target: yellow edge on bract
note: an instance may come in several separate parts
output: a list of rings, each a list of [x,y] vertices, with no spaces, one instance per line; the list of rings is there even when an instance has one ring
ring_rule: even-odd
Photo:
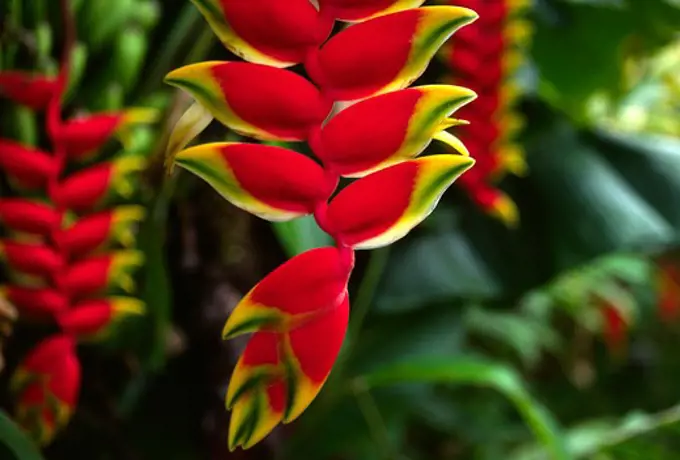
[[[506,194],[502,193],[493,205],[491,209],[487,211],[489,215],[493,216],[503,222],[508,228],[516,228],[519,224],[519,211],[513,200],[509,198]]]
[[[265,140],[279,139],[240,118],[229,106],[219,85],[212,76],[211,69],[217,65],[229,64],[229,61],[208,61],[188,65],[171,71],[165,78],[166,82],[187,92],[202,105],[219,121],[227,127],[240,134],[247,136]],[[195,91],[196,87],[200,88],[200,91]]]
[[[478,14],[472,10],[467,8],[454,6],[426,6],[418,9],[421,13],[412,42],[412,47],[406,64],[394,81],[380,91],[382,93],[405,88],[422,75],[436,53],[456,31],[478,19]],[[438,36],[432,36],[433,31],[439,32]],[[444,28],[447,23],[448,27]]]
[[[367,17],[358,20],[352,21],[345,21],[348,22],[353,22],[351,23],[361,22],[381,16],[409,9],[417,8],[421,6],[426,0],[398,0],[386,9]]]
[[[112,256],[112,260],[108,275],[108,285],[111,287],[115,286],[119,287],[125,292],[130,293],[135,290],[136,284],[132,272],[143,264],[144,260],[144,256],[141,251],[133,250],[116,251]]]
[[[237,207],[266,220],[273,221],[286,221],[304,215],[304,213],[282,210],[273,207],[256,199],[241,187],[220,152],[220,148],[237,143],[211,143],[188,148],[178,153],[175,158],[175,163],[197,175],[207,182],[222,196]]]
[[[317,384],[311,381],[302,371],[298,361],[292,349],[290,342],[290,338],[287,333],[283,342],[283,358],[285,361],[285,367],[290,371],[295,372],[295,378],[294,385],[291,385],[291,380],[287,380],[287,384],[292,386],[293,401],[287,401],[288,406],[286,411],[284,412],[282,421],[285,424],[292,422],[300,416],[317,396],[324,384],[326,379]],[[291,395],[291,388],[287,391]]]
[[[243,395],[233,406],[229,429],[228,441],[230,452],[240,445],[245,449],[248,449],[261,440],[274,429],[281,420],[283,414],[272,411],[264,388],[258,388]],[[245,439],[236,439],[236,435],[244,423],[254,423],[254,428],[250,436]]]
[[[379,235],[354,246],[355,250],[372,249],[388,245],[403,237],[411,230],[420,223],[433,211],[442,195],[456,179],[475,164],[475,159],[461,155],[433,155],[414,160],[409,160],[418,163],[418,172],[412,192],[410,203],[402,216],[391,228]],[[443,179],[440,185],[435,188],[434,193],[424,194],[428,185],[437,180],[438,176]]]
[[[117,296],[108,298],[111,302],[114,315],[142,315],[146,312],[146,307],[144,302],[136,298],[119,296]]]
[[[225,407],[230,410],[237,401],[234,399],[247,383],[254,378],[263,379],[262,386],[266,386],[268,382],[275,378],[282,373],[278,366],[269,364],[253,366],[245,366],[243,363],[243,356],[242,354],[232,373],[225,398]]]
[[[243,325],[259,319],[268,319],[272,321],[280,322],[284,321],[284,313],[274,308],[251,302],[252,289],[239,303],[230,314],[223,328],[222,335],[222,339],[229,339],[244,334],[256,331],[260,329],[260,324],[255,324],[251,327],[246,328],[241,330]],[[234,333],[235,329],[239,332]]]
[[[225,18],[219,2],[211,0],[191,0],[204,17],[213,31],[228,50],[247,61],[280,68],[288,67],[297,63],[283,61],[276,59],[261,52],[252,46],[237,35],[227,22]],[[219,11],[220,15],[216,15],[211,9]],[[210,6],[206,7],[207,2]]]

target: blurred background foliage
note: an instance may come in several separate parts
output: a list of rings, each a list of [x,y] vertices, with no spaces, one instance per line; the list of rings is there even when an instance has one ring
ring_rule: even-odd
[[[78,39],[67,106],[71,112],[119,109],[128,106],[156,107],[165,113],[161,125],[136,129],[131,148],[152,159],[139,198],[151,211],[140,231],[140,248],[147,255],[140,294],[150,307],[146,318],[128,324],[104,346],[83,347],[84,383],[79,409],[65,433],[42,454],[48,459],[353,459],[360,460],[397,459],[676,459],[680,453],[680,357],[677,352],[680,302],[678,242],[680,231],[680,4],[672,0],[534,0],[529,18],[536,25],[529,60],[519,78],[525,94],[521,108],[528,124],[523,136],[530,172],[525,178],[508,177],[501,185],[518,204],[522,224],[514,231],[480,212],[458,188],[447,193],[435,213],[408,237],[388,249],[360,253],[351,291],[354,310],[344,350],[323,392],[298,423],[280,429],[251,451],[227,453],[223,393],[243,341],[220,341],[222,323],[241,295],[286,258],[329,241],[310,219],[271,226],[234,208],[188,173],[165,178],[161,159],[169,128],[190,102],[161,83],[165,72],[182,64],[227,56],[189,0],[72,0],[78,24]],[[61,33],[56,2],[45,0],[0,0],[0,66],[56,73]],[[1,134],[32,144],[41,143],[40,121],[28,111],[4,102],[0,109]],[[5,415],[0,414],[0,458],[35,459],[39,455]],[[18,323],[3,349],[10,370],[28,346],[47,331]],[[445,69],[434,62],[421,81],[434,81]],[[212,126],[203,137],[215,140],[225,138],[222,126]],[[12,407],[3,389],[3,407]]]

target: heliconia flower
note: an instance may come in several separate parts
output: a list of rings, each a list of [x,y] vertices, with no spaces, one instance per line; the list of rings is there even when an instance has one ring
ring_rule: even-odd
[[[264,140],[299,141],[307,138],[311,129],[321,123],[330,111],[332,103],[323,99],[317,88],[304,78],[290,71],[258,64],[235,62],[212,61],[193,64],[172,71],[166,77],[166,82],[186,91],[213,114],[216,119],[239,134]]]
[[[63,334],[50,337],[39,343],[24,359],[13,376],[10,384],[12,392],[16,395],[16,404],[15,417],[18,423],[28,431],[42,445],[48,444],[57,432],[68,424],[77,403],[81,381],[81,367],[75,351],[75,343],[72,337]]]
[[[327,212],[328,225],[338,241],[355,249],[369,249],[385,246],[403,237],[414,227],[424,220],[433,210],[444,192],[457,178],[474,165],[475,161],[469,157],[458,155],[432,155],[400,163],[364,177],[352,183],[339,192],[329,205]]]
[[[140,315],[144,313],[144,304],[141,300],[129,297],[114,297],[100,299],[88,300],[80,303],[58,315],[57,322],[65,333],[87,340],[94,340],[105,337],[117,322],[131,315]]]
[[[318,52],[310,54],[305,66],[310,76],[321,88],[326,97],[338,101],[358,100],[373,95],[405,88],[421,75],[438,49],[456,30],[474,21],[478,16],[474,11],[464,8],[449,6],[430,6],[402,11],[374,18],[347,28],[331,38]]]
[[[35,288],[13,285],[0,286],[0,295],[16,306],[21,316],[36,320],[44,320],[53,318],[54,315],[68,308],[69,302],[65,295],[55,289],[38,287]]]
[[[119,198],[131,198],[136,189],[134,176],[145,168],[146,160],[139,157],[127,156],[113,161],[101,163],[70,175],[62,181],[56,191],[54,198],[57,203],[66,208],[79,212],[87,211],[98,208]]]
[[[458,108],[475,99],[475,93],[465,88],[447,85],[429,85],[401,90],[365,99],[341,111],[322,127],[314,131],[309,141],[314,152],[323,162],[325,168],[347,177],[358,177],[417,156],[427,147],[435,136],[448,143],[449,135],[440,135],[445,129],[462,122],[449,118]],[[464,145],[461,153],[468,154]]]
[[[246,449],[263,439],[279,422],[288,423],[296,419],[319,393],[328,376],[337,357],[346,333],[349,311],[349,301],[346,295],[339,305],[312,318],[299,327],[285,333],[257,332],[250,339],[243,354],[235,368],[227,391],[226,404],[232,411],[229,433],[229,448],[233,451],[238,445]]]
[[[322,43],[328,37],[334,21],[329,17],[321,17],[309,0],[247,0],[192,0],[223,44],[232,52],[248,61],[276,67],[286,67],[303,61],[308,52]]]
[[[228,339],[239,335],[264,329],[278,331],[286,331],[318,315],[322,312],[337,307],[346,296],[347,283],[354,261],[353,252],[333,247],[324,247],[307,251],[289,260],[273,271],[256,285],[241,301],[230,315],[223,329],[223,338]]]
[[[135,205],[125,205],[86,216],[76,221],[73,225],[59,233],[56,237],[57,244],[71,256],[78,257],[88,253],[97,251],[119,244],[127,248],[133,246],[135,239],[135,225],[145,217],[146,211],[144,207]]]
[[[47,235],[60,223],[61,219],[60,215],[49,205],[37,201],[19,198],[4,198],[0,200],[0,220],[4,225],[13,230],[32,234]]]
[[[669,323],[677,320],[680,315],[680,269],[674,263],[663,261],[658,264],[656,271],[658,298],[658,302],[659,314],[662,320]]]
[[[17,142],[5,139],[0,139],[0,168],[4,170],[9,176],[21,186],[26,188],[33,189],[44,187],[48,180],[55,171],[55,164],[53,158],[47,153],[21,144]]]
[[[69,266],[66,272],[59,279],[60,288],[74,298],[81,298],[98,294],[119,290],[129,293],[135,290],[134,273],[143,262],[144,257],[141,252],[134,250],[123,250],[92,257],[79,261]]]
[[[12,269],[28,274],[44,276],[50,276],[62,268],[64,263],[63,259],[50,247],[43,244],[24,243],[8,240],[0,240],[0,258]]]
[[[369,19],[377,15],[387,14],[407,9],[416,8],[422,5],[425,0],[326,0],[319,0],[320,9],[322,14],[339,20],[352,22]]]
[[[0,97],[4,97],[26,106],[34,110],[41,110],[45,108],[54,94],[57,88],[57,82],[55,78],[38,75],[33,75],[29,73],[20,71],[0,71]]]
[[[236,206],[262,218],[274,221],[282,221],[313,213],[316,205],[327,200],[335,189],[338,179],[326,174],[318,164],[304,155],[281,147],[243,143],[212,143],[189,148],[177,154],[176,159],[177,164],[199,176],[211,185],[224,197]]]
[[[158,113],[152,109],[130,109],[122,112],[96,114],[74,118],[63,124],[57,134],[57,141],[63,143],[70,157],[74,159],[80,159],[87,158],[100,149],[115,135],[126,141],[129,135],[128,131],[131,125],[152,123],[158,119]]]

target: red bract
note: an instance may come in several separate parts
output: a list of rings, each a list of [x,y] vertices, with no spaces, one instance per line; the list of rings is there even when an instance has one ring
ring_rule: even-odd
[[[34,244],[5,240],[0,240],[0,255],[9,266],[16,270],[29,274],[45,276],[50,276],[63,267],[63,261],[57,252],[48,246],[41,244]]]
[[[64,332],[82,339],[98,339],[107,334],[117,321],[126,316],[143,314],[144,305],[140,300],[128,297],[109,297],[109,298],[90,300],[79,303],[69,310],[65,311],[58,316],[58,322]]]
[[[152,122],[155,118],[155,113],[151,110],[131,110],[122,112],[96,114],[72,119],[62,126],[57,134],[59,140],[72,158],[83,158],[97,151],[116,134],[131,124]]]
[[[316,87],[302,77],[290,71],[257,64],[234,62],[206,62],[191,65],[175,70],[166,76],[166,82],[185,90],[208,109],[219,121],[240,134],[261,139],[297,141],[306,139],[311,129],[319,125],[330,112],[331,104],[323,99]]]
[[[63,428],[68,422],[77,402],[81,378],[81,367],[75,352],[75,344],[72,337],[65,335],[58,335],[49,338],[38,344],[25,358],[12,378],[11,386],[17,400],[16,416],[18,422],[38,439],[41,444],[46,444],[52,439],[56,431]]]
[[[0,288],[0,293],[18,308],[20,316],[35,320],[47,320],[52,318],[55,314],[68,308],[68,298],[56,289],[48,288],[37,288],[9,285]]]
[[[67,229],[62,231],[56,235],[58,245],[71,255],[77,257],[109,247],[115,244],[119,244],[125,247],[131,247],[134,243],[134,225],[143,219],[146,212],[144,208],[140,206],[129,205],[119,207],[87,216],[80,219]]]
[[[139,251],[126,250],[89,258],[73,263],[59,279],[59,287],[72,298],[81,298],[114,290],[121,290],[129,293],[134,290],[135,284],[132,274],[143,263],[143,256]]]
[[[44,235],[48,234],[59,225],[61,218],[59,214],[51,206],[36,201],[14,198],[0,199],[0,221],[11,229],[21,232]]]
[[[325,168],[346,177],[358,177],[368,173],[417,156],[429,145],[433,138],[457,121],[449,118],[457,109],[474,99],[475,95],[472,91],[459,87],[443,85],[432,85],[407,89],[370,98],[355,104],[340,112],[321,128],[315,131],[310,140],[310,144],[316,154],[324,163]]]
[[[99,164],[70,175],[60,184],[53,197],[56,203],[63,207],[79,212],[90,211],[103,206],[119,198],[131,198],[135,191],[134,180],[135,175],[145,168],[145,163],[143,159],[135,157],[125,157],[118,160]]]
[[[239,207],[263,218],[274,221],[288,220],[303,215],[313,213],[317,203],[327,200],[337,185],[337,177],[329,177],[319,165],[312,160],[299,153],[279,147],[239,143],[215,143],[190,148],[177,154],[176,163],[201,177],[209,183],[224,197]]]
[[[309,0],[288,0],[284,2],[275,0],[192,0],[201,12],[225,46],[231,51],[249,61],[277,67],[286,67],[303,61],[307,53],[315,48],[326,39],[331,30],[332,18],[322,18]]]
[[[227,394],[227,406],[234,410],[229,435],[230,449],[240,445],[246,448],[259,441],[281,421],[290,422],[300,415],[316,395],[325,381],[339,352],[346,331],[349,309],[347,293],[347,281],[353,265],[353,256],[351,251],[334,248],[321,248],[308,251],[292,259],[267,276],[240,302],[226,323],[223,335],[227,338],[245,333],[257,331],[250,340],[242,357],[235,369]],[[264,399],[268,403],[255,405],[253,401]]]
[[[0,71],[0,97],[5,97],[15,102],[29,107],[34,110],[41,110],[45,108],[55,93],[57,88],[57,83],[54,78],[37,75],[32,75],[26,72],[16,71]]]
[[[45,152],[25,146],[16,142],[4,139],[0,139],[0,169],[4,170],[17,184],[23,187],[33,189],[45,186],[48,180],[56,169],[53,159]]]
[[[423,72],[437,49],[453,32],[477,18],[472,10],[454,7],[409,8],[421,5],[419,0],[321,0],[318,14],[307,0],[254,0],[252,4],[235,0],[193,0],[228,48],[251,63],[209,62],[194,64],[175,70],[166,77],[167,82],[190,93],[196,101],[175,125],[168,147],[168,160],[201,177],[233,204],[264,219],[283,221],[311,213],[320,227],[334,238],[337,247],[314,249],[298,255],[269,274],[248,293],[229,316],[222,333],[224,338],[253,333],[234,371],[225,400],[232,414],[229,432],[229,449],[252,447],[279,424],[295,420],[318,394],[336,359],[345,336],[349,312],[348,280],[354,264],[354,250],[384,246],[405,235],[431,212],[448,186],[475,163],[464,144],[446,129],[467,123],[450,117],[458,109],[475,98],[475,92],[461,87],[438,85],[404,89]],[[211,115],[239,134],[265,140],[307,141],[323,166],[297,152],[278,147],[239,143],[210,144],[181,149],[210,123]],[[435,138],[463,155],[438,155],[415,159]],[[320,47],[334,18],[349,21],[366,20],[343,30]],[[295,73],[277,68],[302,61],[316,86]],[[341,177],[360,177],[329,201]],[[358,101],[326,119],[336,101]]]
[[[315,54],[311,54],[305,65],[312,78],[329,98],[342,101],[358,99],[406,87],[422,74],[439,47],[459,28],[475,20],[477,16],[473,11],[463,8],[434,6],[407,10],[375,18],[348,28],[333,37]]]

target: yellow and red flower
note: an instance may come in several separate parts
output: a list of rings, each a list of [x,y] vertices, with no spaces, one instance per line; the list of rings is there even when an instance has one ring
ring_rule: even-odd
[[[528,6],[525,0],[454,0],[456,4],[472,8],[480,14],[480,20],[456,35],[441,53],[445,62],[452,70],[447,80],[473,89],[480,96],[476,103],[461,109],[461,116],[471,123],[460,137],[478,161],[474,173],[463,176],[459,182],[479,208],[512,226],[518,224],[519,214],[514,202],[494,185],[505,173],[524,174],[526,170],[523,152],[516,138],[524,122],[514,107],[520,92],[514,80],[516,71],[523,59],[523,50],[528,43],[531,27],[522,16],[523,10]]]
[[[232,376],[226,397],[227,407],[232,410],[228,447],[252,447],[279,424],[294,421],[317,395],[326,380],[344,340],[349,314],[348,282],[354,263],[354,250],[384,246],[404,236],[430,214],[446,189],[475,163],[464,144],[446,129],[467,123],[450,116],[475,98],[475,92],[458,86],[434,85],[405,89],[422,74],[439,47],[457,30],[478,18],[471,9],[448,6],[420,7],[422,0],[319,0],[319,12],[306,0],[254,0],[246,5],[240,0],[193,0],[227,48],[248,62],[204,62],[183,67],[168,74],[165,81],[189,93],[196,100],[171,133],[167,159],[202,178],[233,204],[266,220],[283,221],[311,213],[320,227],[334,238],[337,247],[318,248],[300,254],[270,273],[244,297],[225,323],[223,338],[252,334]],[[307,141],[322,165],[298,152],[278,147],[241,143],[217,143],[181,149],[208,124],[212,116],[241,135],[265,140]],[[462,155],[435,155],[414,159],[435,139],[448,144]],[[326,41],[335,20],[357,22]],[[283,67],[303,62],[312,82]],[[357,179],[331,199],[341,176]],[[339,101],[355,102],[341,109]]]
[[[81,368],[75,349],[75,342],[70,335],[56,335],[41,341],[24,359],[11,379],[11,387],[16,399],[16,407],[15,416],[19,424],[43,445],[49,443],[57,432],[65,427],[69,421],[77,403],[81,380]]]

